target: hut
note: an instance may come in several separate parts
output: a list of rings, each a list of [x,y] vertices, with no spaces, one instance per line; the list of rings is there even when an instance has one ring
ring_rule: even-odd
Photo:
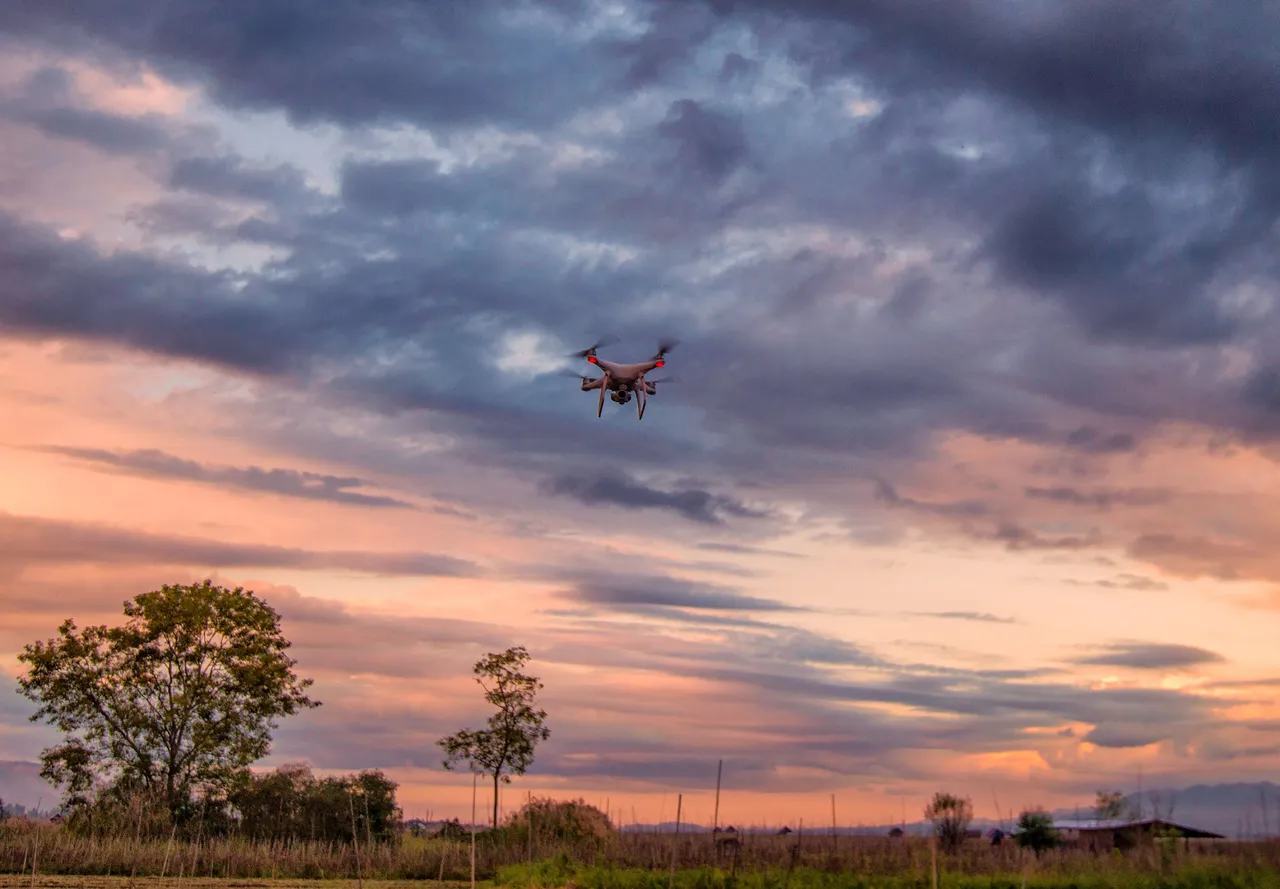
[[[1157,838],[1200,839],[1223,839],[1223,835],[1209,831],[1176,823],[1163,819],[1143,819],[1138,820],[1061,821],[1054,824],[1054,830],[1064,844],[1096,852],[1107,852],[1112,849],[1123,850],[1154,842]]]

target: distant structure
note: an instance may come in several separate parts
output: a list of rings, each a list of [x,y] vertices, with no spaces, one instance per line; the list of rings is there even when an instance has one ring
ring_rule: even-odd
[[[899,838],[904,836],[904,832],[901,827],[895,826],[889,830],[887,835],[892,838]]]
[[[1160,819],[1134,820],[1064,821],[1055,823],[1054,829],[1064,842],[1093,852],[1107,852],[1113,849],[1124,851],[1138,845],[1154,842],[1155,838],[1202,839],[1225,839],[1224,835]]]
[[[782,836],[788,835],[792,832],[790,828],[785,826],[779,830],[777,835]]]

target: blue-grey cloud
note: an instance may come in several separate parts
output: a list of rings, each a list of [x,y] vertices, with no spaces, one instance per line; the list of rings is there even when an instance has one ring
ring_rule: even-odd
[[[104,341],[251,376],[276,400],[353,419],[394,418],[405,437],[426,431],[451,439],[454,477],[480,479],[496,468],[524,480],[505,502],[543,502],[568,524],[610,520],[625,534],[656,513],[747,536],[739,546],[764,546],[786,517],[839,522],[874,540],[912,524],[948,529],[1024,552],[1069,554],[1100,546],[1226,578],[1273,573],[1243,530],[1191,527],[1146,534],[1116,518],[1178,493],[1129,490],[1103,469],[1140,454],[1167,428],[1207,430],[1218,441],[1272,441],[1279,433],[1275,308],[1262,296],[1277,280],[1273,229],[1280,203],[1274,133],[1264,125],[1277,106],[1274,13],[1243,2],[1215,6],[1087,3],[1078,14],[967,2],[626,2],[612,20],[585,0],[491,0],[450,7],[396,0],[377,18],[349,0],[337,0],[322,17],[287,3],[195,4],[179,15],[155,0],[113,3],[22,4],[0,20],[6,45],[51,49],[119,70],[143,61],[232,111],[276,111],[295,124],[330,122],[350,145],[378,146],[378,126],[431,132],[438,157],[354,151],[336,161],[337,192],[314,188],[295,164],[255,162],[156,118],[113,116],[71,93],[68,71],[46,67],[3,98],[4,124],[142,159],[163,195],[128,214],[146,233],[209,246],[271,246],[276,257],[259,269],[215,272],[173,253],[103,250],[12,212],[0,218],[0,325],[6,336]],[[574,349],[612,328],[628,333],[617,354],[648,354],[657,335],[679,332],[681,389],[664,390],[640,424],[620,410],[596,421],[589,399],[566,380],[500,370],[501,335],[533,331]],[[964,496],[916,470],[950,437],[1029,443],[1049,454],[1007,496],[981,466],[964,466]],[[381,477],[388,458],[347,453],[352,478]],[[292,445],[311,454],[335,444],[306,431]],[[663,488],[635,480],[661,474],[699,480]],[[873,482],[854,493],[833,478]]]
[[[565,476],[549,480],[543,487],[548,493],[569,497],[591,506],[605,505],[636,509],[657,509],[670,511],[697,523],[717,525],[724,524],[727,518],[764,518],[768,512],[748,507],[736,499],[704,490],[689,488],[666,491],[635,482],[623,476],[602,475],[594,477]]]
[[[1147,642],[1118,642],[1105,647],[1100,653],[1076,658],[1075,663],[1086,665],[1111,666],[1143,670],[1160,670],[1181,669],[1225,662],[1225,658],[1220,654],[1200,647],[1180,644]]]
[[[310,550],[263,544],[232,543],[189,537],[141,532],[114,526],[40,518],[0,513],[0,571],[22,566],[43,564],[166,565],[206,568],[287,567],[305,570],[336,570],[387,576],[475,576],[481,572],[475,563],[453,557],[420,552],[335,551]]]
[[[941,612],[927,612],[915,613],[919,616],[951,620],[993,623],[1017,623],[1014,618],[998,616],[987,612],[965,611],[943,611]]]
[[[126,473],[153,478],[183,480],[298,498],[369,507],[414,509],[413,504],[395,498],[352,490],[369,484],[365,479],[278,468],[215,466],[181,458],[153,449],[120,452],[91,448],[47,446],[40,450],[63,455]]]

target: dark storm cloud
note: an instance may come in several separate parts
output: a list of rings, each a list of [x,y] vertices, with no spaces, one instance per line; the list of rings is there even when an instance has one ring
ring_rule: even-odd
[[[622,66],[593,44],[578,46],[563,33],[590,11],[589,3],[564,0],[543,4],[488,0],[460,5],[393,1],[371,16],[363,3],[346,0],[326,4],[322,15],[283,0],[229,4],[207,0],[186,4],[180,12],[159,0],[125,0],[109,7],[85,0],[56,6],[23,3],[0,19],[0,34],[63,49],[104,52],[102,48],[147,60],[165,75],[186,82],[205,82],[219,102],[251,110],[285,109],[293,120],[306,124],[323,121],[350,124],[405,120],[426,124],[461,124],[498,120],[543,125],[611,93],[623,76]]]
[[[304,174],[295,167],[285,164],[256,169],[248,166],[243,159],[232,155],[179,157],[171,166],[167,185],[176,190],[194,192],[211,196],[274,202],[295,199],[307,191]]]
[[[109,526],[0,514],[0,568],[30,564],[159,564],[231,568],[254,567],[288,567],[306,570],[337,570],[385,576],[476,576],[480,571],[475,564],[448,556],[406,552],[315,551],[268,545],[229,543],[181,536],[146,533]]]
[[[136,120],[89,109],[48,107],[0,100],[0,119],[30,125],[47,136],[75,141],[106,152],[130,156],[156,151],[169,144],[170,136],[157,120]]]
[[[59,238],[0,211],[0,324],[8,333],[31,336],[79,336],[116,342],[151,352],[258,371],[279,372],[296,356],[289,351],[293,335],[281,306],[273,305],[265,292],[258,301],[235,292],[230,274],[211,274],[172,259],[162,259],[126,252],[104,257],[87,243]]]
[[[398,499],[349,490],[370,484],[365,479],[278,468],[216,466],[184,459],[153,449],[119,452],[87,448],[51,446],[41,449],[144,477],[184,480],[299,498],[359,506],[414,509],[414,505]]]
[[[567,500],[676,514],[704,526],[763,528],[741,491],[789,486],[812,512],[866,508],[813,479],[886,478],[879,499],[911,520],[952,521],[1015,550],[1079,551],[1108,540],[1092,530],[1049,530],[1013,514],[985,526],[982,500],[953,500],[912,482],[913,461],[932,458],[941,437],[961,433],[1063,449],[1075,469],[1142,450],[1148,434],[1170,420],[1265,432],[1274,406],[1264,360],[1244,382],[1227,370],[1217,343],[1252,350],[1276,325],[1260,301],[1246,309],[1233,288],[1275,282],[1265,239],[1277,200],[1264,113],[1276,108],[1268,13],[1240,4],[1221,11],[1091,3],[1078,16],[972,2],[630,4],[639,31],[608,27],[581,3],[391,4],[377,17],[344,0],[315,15],[286,4],[196,4],[179,15],[150,0],[122,0],[107,13],[95,3],[24,4],[0,21],[4,33],[116,64],[115,50],[208,89],[229,108],[283,109],[294,122],[421,123],[452,160],[346,158],[335,197],[308,191],[297,168],[256,166],[237,156],[170,150],[163,199],[138,213],[150,231],[285,248],[262,272],[208,273],[174,258],[116,252],[106,257],[11,218],[0,222],[0,326],[24,336],[89,337],[307,383],[305,404],[408,417],[453,440],[468,462],[544,479]],[[536,330],[581,347],[616,320],[642,340],[679,328],[682,391],[666,390],[639,428],[596,422],[585,394],[494,369],[497,333]],[[1048,500],[1083,511],[1130,504],[1057,480],[1036,487]],[[600,470],[602,466],[687,471],[705,482],[664,491]],[[28,82],[29,110],[70,107],[54,73]],[[759,75],[787,52],[811,78],[793,87]],[[266,203],[263,214],[232,223],[204,198]],[[750,60],[731,25],[760,25]],[[879,109],[863,117],[848,111],[853,85]],[[1140,538],[1132,554],[1150,553],[1160,540]]]
[[[1220,654],[1198,647],[1178,644],[1139,642],[1120,642],[1106,646],[1104,653],[1076,658],[1073,662],[1084,665],[1113,666],[1144,670],[1162,670],[1186,668],[1216,663],[1223,663],[1226,659]]]
[[[701,175],[714,182],[724,179],[747,157],[748,149],[741,124],[737,119],[721,111],[705,108],[696,100],[682,99],[672,104],[667,117],[659,126],[658,132],[676,143],[679,160],[684,168],[696,170]]]
[[[607,475],[588,478],[567,476],[551,479],[542,488],[549,493],[572,498],[585,504],[595,506],[606,505],[637,509],[660,509],[674,512],[691,521],[703,524],[724,525],[727,518],[763,518],[769,514],[750,508],[733,498],[698,489],[681,489],[666,491],[647,486],[620,475]]]
[[[1270,49],[1280,18],[1274,9],[1242,0],[1207,6],[1186,0],[1121,4],[1092,0],[1067,7],[1044,4],[1005,6],[973,0],[942,4],[926,0],[874,0],[853,5],[831,0],[743,0],[722,4],[711,0],[712,9],[774,11],[799,20],[849,24],[862,31],[855,36],[831,31],[831,45],[843,41],[849,52],[841,61],[851,67],[857,64],[858,51],[879,47],[887,77],[897,77],[901,86],[949,81],[957,88],[984,88],[1013,97],[1048,115],[1071,118],[1105,130],[1179,138],[1190,144],[1208,142],[1234,157],[1265,157],[1280,147],[1280,133],[1264,123],[1280,114],[1280,91],[1276,88],[1278,64]]]
[[[15,90],[0,94],[0,119],[28,125],[50,137],[75,141],[111,154],[140,155],[153,153],[169,145],[174,135],[162,115],[149,115],[141,117],[125,117],[78,105],[72,91],[72,79],[68,72],[56,66],[45,66],[27,77]]]
[[[1082,741],[1104,748],[1133,748],[1147,746],[1165,739],[1168,734],[1159,728],[1144,724],[1118,723],[1095,727],[1083,736]]]

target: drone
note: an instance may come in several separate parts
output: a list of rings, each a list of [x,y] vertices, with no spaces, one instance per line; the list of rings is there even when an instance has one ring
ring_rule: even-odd
[[[647,361],[629,364],[621,364],[597,358],[596,350],[617,340],[610,337],[601,340],[587,349],[573,353],[570,357],[583,358],[600,369],[603,375],[596,378],[581,377],[581,391],[599,390],[597,418],[602,416],[605,395],[607,391],[611,400],[620,405],[628,403],[635,394],[638,419],[643,419],[648,397],[657,393],[657,383],[669,381],[673,378],[646,380],[644,375],[653,370],[665,366],[665,354],[678,344],[674,341],[664,341],[659,343],[657,352]]]

